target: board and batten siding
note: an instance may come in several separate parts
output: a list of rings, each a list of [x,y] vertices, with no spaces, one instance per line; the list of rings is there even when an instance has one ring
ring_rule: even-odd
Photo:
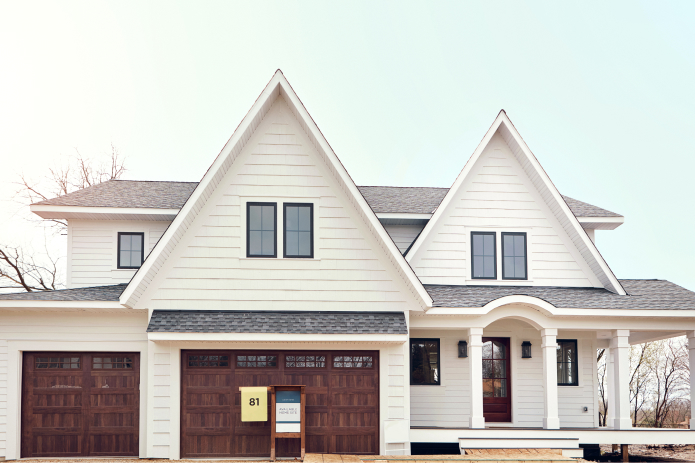
[[[362,220],[349,198],[332,176],[282,97],[278,97],[264,119],[165,261],[138,303],[143,307],[161,309],[258,309],[345,310],[349,311],[386,310],[407,311],[416,306],[412,291],[392,262],[386,250]],[[247,202],[277,202],[277,258],[246,258],[246,206]],[[283,258],[283,202],[310,203],[314,204],[314,258]]]
[[[138,351],[147,339],[146,329],[149,317],[145,311],[125,313],[110,313],[105,311],[100,313],[88,313],[10,312],[0,313],[0,457],[7,457],[7,431],[19,432],[15,425],[19,419],[21,399],[21,359],[22,351],[82,351],[127,352]],[[8,400],[13,402],[15,416],[9,416]],[[141,386],[141,402],[145,403],[145,388]],[[15,366],[10,371],[7,364]],[[18,357],[10,360],[10,354]],[[141,421],[141,429],[147,424]]]
[[[128,283],[134,274],[135,270],[117,268],[117,251],[118,247],[117,238],[119,232],[144,232],[145,257],[149,254],[168,226],[170,222],[140,221],[107,221],[85,220],[68,220],[68,243],[67,288],[73,288]]]
[[[510,284],[519,285],[519,281],[510,282],[502,280],[500,232],[527,232],[527,248],[529,284],[540,286],[603,287],[536,189],[505,141],[499,134],[495,134],[460,187],[456,192],[420,248],[409,260],[416,273],[424,284]],[[471,280],[470,235],[471,231],[497,231],[497,281]]]
[[[386,224],[383,226],[402,254],[406,251],[424,227],[424,225],[394,225]]]
[[[410,338],[440,338],[441,386],[411,386],[411,426],[468,427],[470,412],[469,358],[458,358],[458,340],[467,340],[467,332],[458,334],[452,330],[413,330]],[[541,342],[540,332],[522,322],[504,320],[493,324],[484,330],[483,337],[509,337],[511,353],[512,421],[514,427],[543,427],[544,399]],[[593,375],[596,349],[596,341],[585,333],[560,331],[557,339],[577,339],[579,355],[579,386],[558,386],[559,418],[561,427],[593,427],[597,402],[596,381]],[[531,341],[533,355],[531,359],[521,359],[521,345],[523,341]],[[502,426],[510,424],[487,423],[486,426]],[[588,412],[582,411],[586,405]]]

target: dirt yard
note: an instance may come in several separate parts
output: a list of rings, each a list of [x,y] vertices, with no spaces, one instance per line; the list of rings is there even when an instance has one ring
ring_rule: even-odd
[[[659,446],[645,445],[629,445],[630,462],[657,462],[661,461],[668,462],[695,462],[695,445],[682,445],[678,446],[670,445]],[[601,445],[602,457],[597,461],[606,462],[614,462],[623,461],[620,452],[611,453],[612,445]]]

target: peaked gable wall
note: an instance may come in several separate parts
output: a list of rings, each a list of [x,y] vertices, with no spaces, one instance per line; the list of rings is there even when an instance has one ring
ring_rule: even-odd
[[[353,204],[339,187],[283,97],[278,96],[263,120],[159,270],[138,303],[137,307],[152,309],[319,310],[420,310],[411,293],[368,228],[359,218]],[[282,259],[282,202],[309,202],[314,204],[314,259]],[[245,203],[254,201],[278,202],[277,258],[246,258]]]
[[[437,222],[409,261],[423,284],[495,284],[551,286],[603,287],[543,199],[513,153],[500,132],[494,134],[461,185],[456,191]],[[471,280],[470,235],[471,231],[497,231],[497,280]],[[499,232],[527,232],[528,281],[501,279],[501,252]]]

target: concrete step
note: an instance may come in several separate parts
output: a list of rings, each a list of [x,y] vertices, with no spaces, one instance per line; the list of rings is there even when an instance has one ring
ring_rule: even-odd
[[[466,450],[474,451],[483,449],[493,451],[496,449],[551,449],[561,451],[562,456],[573,458],[583,458],[583,450],[579,446],[579,440],[576,438],[554,438],[548,437],[530,438],[476,437],[467,437],[465,438],[459,438],[459,445],[462,455],[466,454]]]

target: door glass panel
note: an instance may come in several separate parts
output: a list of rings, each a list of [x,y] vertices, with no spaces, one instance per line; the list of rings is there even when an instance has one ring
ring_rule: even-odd
[[[483,397],[494,397],[494,380],[490,379],[487,379],[483,380]]]
[[[492,342],[493,348],[493,358],[498,359],[505,359],[506,357],[506,345],[498,341],[494,341]]]
[[[507,397],[507,382],[504,378],[499,380],[494,380],[494,397]]]
[[[489,341],[483,344],[482,354],[483,358],[484,359],[492,359],[492,343],[493,342]]]
[[[494,367],[493,372],[494,378],[505,378],[507,377],[506,366],[506,361],[502,360],[495,360],[493,361]]]
[[[483,360],[483,378],[492,378],[493,376],[493,368],[492,363],[494,363],[490,360]]]

